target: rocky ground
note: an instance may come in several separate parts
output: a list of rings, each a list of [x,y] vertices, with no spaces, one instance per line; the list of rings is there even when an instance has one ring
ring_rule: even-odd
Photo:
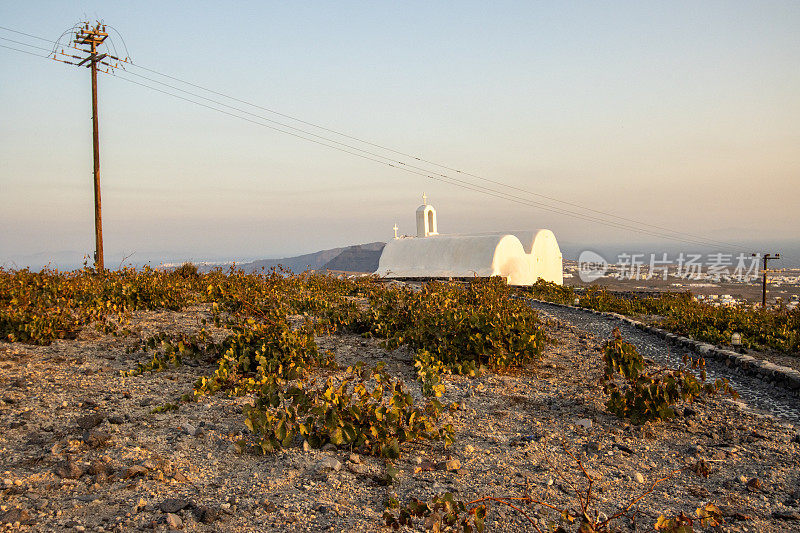
[[[437,442],[404,447],[397,485],[382,486],[383,461],[344,450],[304,450],[301,446],[265,456],[237,452],[236,441],[251,439],[243,423],[242,406],[253,398],[205,397],[194,403],[178,403],[198,377],[212,373],[213,366],[201,365],[130,377],[120,375],[149,357],[141,352],[125,354],[136,339],[100,335],[87,330],[78,341],[58,341],[47,347],[0,343],[0,461],[2,500],[0,519],[5,528],[35,531],[110,531],[183,529],[193,531],[380,531],[386,501],[393,496],[402,502],[447,491],[464,500],[487,496],[521,496],[526,492],[555,506],[577,505],[574,489],[585,487],[585,477],[566,449],[582,461],[595,482],[591,507],[609,517],[671,472],[703,459],[710,471],[707,478],[686,470],[663,482],[630,509],[629,517],[615,522],[620,530],[650,531],[659,514],[694,513],[696,508],[712,500],[723,510],[725,531],[795,531],[800,529],[799,448],[794,426],[754,412],[744,403],[718,397],[692,406],[670,423],[636,428],[606,412],[599,382],[601,365],[599,347],[603,340],[571,324],[548,319],[547,332],[557,342],[547,346],[542,363],[513,374],[488,373],[478,378],[448,377],[445,400],[459,405],[444,417],[455,426],[455,445],[446,450]],[[376,340],[347,335],[317,339],[321,348],[333,351],[340,363],[387,361],[388,372],[403,377],[416,396],[422,399],[407,349],[386,353]],[[160,331],[196,331],[206,311],[198,307],[179,313],[142,313],[133,319],[144,337]],[[519,513],[501,505],[489,508],[488,531],[535,531]],[[542,529],[559,517],[539,505],[525,508]],[[159,412],[172,403],[179,408]]]

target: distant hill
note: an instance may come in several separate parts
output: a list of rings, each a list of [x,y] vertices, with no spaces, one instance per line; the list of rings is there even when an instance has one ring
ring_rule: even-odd
[[[280,265],[296,273],[302,272],[306,270],[336,270],[356,272],[373,272],[377,270],[379,259],[385,244],[380,241],[366,244],[362,244],[320,251],[313,253],[287,258],[259,260],[247,263],[238,264],[237,267],[247,272],[252,272]]]
[[[385,245],[382,241],[373,243],[352,246],[344,248],[340,253],[324,265],[323,269],[354,272],[374,272],[377,270],[380,257]]]

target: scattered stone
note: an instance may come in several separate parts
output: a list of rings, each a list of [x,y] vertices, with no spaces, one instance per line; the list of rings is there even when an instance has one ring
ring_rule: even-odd
[[[587,469],[586,473],[595,481],[599,480],[603,478],[603,474],[600,472],[596,470],[591,470]]]
[[[30,520],[30,516],[26,510],[17,508],[13,508],[5,512],[0,515],[0,523],[9,524],[13,524],[17,523],[24,524],[28,524]]]
[[[166,520],[167,525],[170,530],[178,530],[182,529],[183,525],[182,519],[176,514],[171,513],[167,513]]]
[[[169,513],[176,513],[191,506],[192,505],[190,501],[185,499],[177,498],[168,498],[162,502],[159,506],[162,512]]]
[[[98,475],[105,474],[107,475],[109,471],[108,466],[104,462],[100,461],[93,461],[87,471],[88,474],[93,475]]]
[[[635,481],[641,484],[643,484],[645,481],[644,476],[639,472],[635,472],[634,477]]]
[[[56,469],[56,474],[63,478],[68,479],[79,479],[85,472],[84,468],[74,461],[69,460],[59,465]]]
[[[198,428],[188,422],[186,422],[181,425],[181,430],[185,433],[191,436],[198,436],[198,431],[202,432]]]
[[[99,413],[95,413],[89,415],[83,416],[77,419],[76,424],[77,422],[78,427],[84,430],[89,430],[96,427],[102,423],[105,418],[103,414]]]
[[[333,456],[323,458],[317,465],[318,470],[323,471],[329,471],[331,470],[336,471],[340,471],[342,466],[340,462],[337,458]]]
[[[625,445],[621,443],[614,443],[613,447],[627,454],[634,454],[634,450],[626,445]]]
[[[449,472],[453,472],[458,470],[461,468],[461,464],[459,460],[454,458],[449,460],[444,463],[444,469]]]
[[[333,451],[333,452],[337,451],[337,447],[333,444],[329,442],[330,443],[326,443],[322,448],[322,451],[328,452],[329,451]]]
[[[472,445],[466,445],[464,449],[465,454],[472,454],[474,451],[474,449]]]
[[[367,466],[359,463],[348,463],[348,469],[355,474],[360,475],[364,475],[368,473],[369,469]]]
[[[110,434],[106,432],[96,429],[92,429],[85,432],[83,436],[83,441],[89,446],[95,448],[100,447],[105,445],[110,438]]]
[[[349,456],[349,461],[353,463],[361,463],[361,458],[358,454],[352,453]]]
[[[193,513],[196,519],[200,522],[207,524],[214,522],[218,517],[220,512],[215,509],[204,506],[200,506],[193,509]],[[268,510],[267,512],[272,512]]]
[[[139,512],[143,510],[147,507],[147,502],[144,498],[140,498],[134,506],[133,510],[134,514]]]
[[[130,467],[126,470],[124,474],[124,478],[128,479],[133,477],[146,475],[150,471],[145,466],[139,465],[135,465]]]
[[[579,419],[575,422],[575,426],[580,427],[587,429],[591,428],[593,424],[591,420],[586,418],[581,418],[583,419]]]

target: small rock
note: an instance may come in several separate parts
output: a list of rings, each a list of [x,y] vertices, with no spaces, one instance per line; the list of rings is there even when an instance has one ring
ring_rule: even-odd
[[[355,474],[359,475],[363,475],[367,474],[369,470],[367,466],[362,464],[356,463],[352,463],[348,465],[348,469]]]
[[[189,500],[177,498],[168,498],[162,502],[159,506],[162,512],[169,513],[176,513],[186,508],[191,506],[191,502]]]
[[[302,445],[303,449],[304,452],[308,452],[312,450],[311,446],[307,440],[304,440]]]
[[[83,416],[77,419],[76,422],[79,427],[84,430],[89,430],[96,427],[102,423],[105,417],[102,413],[95,413],[89,415]]]
[[[742,475],[741,474],[738,478],[738,481],[743,484],[745,484],[748,482],[748,478],[746,476]]]
[[[701,455],[704,451],[704,447],[697,445],[690,445],[687,450],[688,453],[693,456],[697,456]]]
[[[79,479],[85,472],[83,468],[75,462],[70,460],[57,467],[56,472],[60,477],[68,479]]]
[[[458,470],[461,468],[461,464],[459,460],[454,458],[449,460],[445,462],[445,470],[449,472],[453,472]]]
[[[147,474],[149,470],[145,467],[141,465],[135,465],[130,467],[125,471],[124,476],[126,479],[135,477],[141,475]]]
[[[18,523],[28,523],[30,517],[26,510],[17,508],[13,508],[0,515],[0,523],[11,524]]]
[[[585,446],[587,453],[592,453],[597,454],[602,448],[603,450],[603,445],[599,442],[593,441],[588,441],[585,445]]]
[[[361,463],[361,458],[358,454],[352,453],[351,453],[349,457],[349,461],[353,463]]]
[[[318,470],[324,471],[329,470],[337,471],[341,470],[342,465],[336,457],[330,456],[326,457],[319,462],[317,466]]]
[[[105,445],[110,438],[109,434],[103,431],[96,429],[92,429],[85,432],[83,436],[83,440],[88,446],[96,448]]]
[[[586,418],[581,418],[583,419],[580,419],[575,422],[575,426],[581,427],[585,429],[588,429],[592,427],[592,422],[591,420]]]
[[[465,454],[471,454],[475,451],[474,450],[473,446],[469,445],[466,445],[464,449]]]
[[[135,514],[145,509],[147,505],[147,501],[143,498],[140,498],[136,504],[134,505],[133,512]]]
[[[641,484],[643,484],[645,481],[644,476],[639,472],[635,472],[634,477],[635,481]]]
[[[180,530],[183,526],[183,522],[181,518],[177,515],[172,513],[168,513],[166,519],[167,525],[170,530]]]
[[[198,432],[198,428],[188,422],[186,422],[181,425],[181,431],[191,436],[196,436]]]
[[[217,510],[210,508],[206,506],[201,506],[193,508],[193,513],[196,519],[200,522],[208,524],[216,520],[219,514]]]
[[[600,471],[593,470],[589,470],[587,469],[586,473],[595,481],[602,479],[603,475]]]
[[[108,467],[104,462],[100,461],[94,461],[90,466],[86,472],[91,475],[108,474]]]
[[[329,442],[330,443],[326,443],[322,448],[322,451],[337,451],[337,447],[333,444]]]

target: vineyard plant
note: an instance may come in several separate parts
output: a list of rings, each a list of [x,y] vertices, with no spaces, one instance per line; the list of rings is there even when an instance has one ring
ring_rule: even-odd
[[[203,273],[189,263],[173,271],[149,269],[97,272],[91,269],[65,273],[0,270],[0,332],[3,342],[45,346],[60,340],[116,337],[116,342],[141,360],[114,375],[135,382],[187,365],[194,367],[181,393],[146,405],[149,417],[171,416],[222,400],[236,402],[245,430],[229,438],[234,451],[281,456],[292,451],[332,450],[380,461],[383,474],[369,476],[381,488],[398,484],[399,465],[423,448],[444,459],[439,465],[417,457],[415,472],[465,472],[453,455],[472,447],[459,445],[454,421],[464,413],[463,399],[475,396],[471,377],[484,382],[507,380],[545,370],[537,366],[550,339],[535,310],[499,277],[469,282],[431,282],[413,287],[368,277],[348,279],[305,273],[297,275],[277,269],[248,274],[234,268]],[[382,521],[392,529],[421,526],[431,530],[484,531],[498,507],[511,510],[538,529],[528,512],[549,513],[546,528],[558,531],[611,531],[614,521],[626,519],[632,506],[675,473],[651,483],[636,500],[607,517],[592,507],[597,479],[565,445],[562,460],[573,459],[583,488],[570,486],[578,505],[556,506],[527,492],[509,495],[484,494],[470,500],[445,492],[401,502],[391,497]],[[649,371],[636,350],[617,335],[602,347],[603,377],[581,387],[605,392],[607,410],[636,426],[675,419],[677,406],[717,392],[731,392],[726,382],[705,383],[702,362],[687,360],[682,368]],[[646,302],[624,301],[601,291],[589,291],[579,305],[632,314],[660,314],[665,321],[679,321],[678,305],[689,310],[698,305],[685,295],[672,295]],[[409,383],[387,370],[389,363],[355,363],[339,368],[336,354],[323,348],[337,338],[375,346],[392,365],[407,365]],[[142,317],[183,311],[197,321],[193,330],[141,333]],[[709,524],[718,518],[711,503],[696,512],[699,518],[660,516],[656,526],[663,531],[691,531],[691,523]],[[575,295],[570,288],[540,283],[533,290],[536,297],[574,304]],[[74,446],[89,449],[91,442],[111,436],[88,430]],[[512,445],[521,447],[543,437],[525,434]],[[132,467],[118,474],[126,481],[143,472]],[[562,466],[550,466],[563,483]],[[698,462],[697,472],[708,474],[707,464]],[[528,401],[518,395],[507,396],[518,404]],[[198,427],[183,432],[199,435]]]
[[[246,414],[246,425],[261,437],[257,448],[264,453],[305,441],[309,446],[342,445],[390,459],[399,457],[401,444],[419,439],[452,442],[452,427],[437,422],[444,408],[435,397],[418,407],[402,381],[392,379],[380,369],[350,368],[344,375],[320,381],[311,375],[312,370],[336,367],[332,355],[319,350],[314,335],[345,332],[380,338],[389,350],[407,345],[414,353],[414,363],[425,394],[440,397],[444,390],[442,374],[478,375],[484,368],[503,370],[518,368],[538,359],[545,338],[534,310],[512,296],[510,290],[501,279],[478,280],[471,284],[431,283],[419,291],[382,284],[373,279],[343,280],[328,276],[305,274],[296,275],[278,270],[249,274],[233,269],[202,274],[189,263],[171,272],[148,269],[97,273],[90,269],[67,273],[0,270],[0,330],[6,341],[46,345],[57,339],[74,339],[86,328],[127,338],[134,335],[127,327],[133,312],[151,310],[180,310],[192,305],[206,305],[212,313],[211,325],[228,331],[224,339],[216,342],[204,327],[192,335],[162,333],[130,343],[128,350],[149,353],[149,358],[127,372],[128,376],[174,368],[189,360],[213,363],[215,372],[196,381],[194,396],[219,393],[256,395],[256,403]]]
[[[583,294],[576,293],[571,287],[561,286],[540,280],[530,290],[535,298],[558,303],[573,305],[604,312],[612,312],[630,316],[642,317],[671,332],[715,344],[729,344],[732,333],[741,333],[742,344],[749,349],[769,349],[791,354],[800,353],[800,307],[790,310],[783,307],[766,310],[753,305],[725,306],[715,306],[694,300],[690,292],[672,293],[638,298],[618,296],[602,288],[591,287]]]

